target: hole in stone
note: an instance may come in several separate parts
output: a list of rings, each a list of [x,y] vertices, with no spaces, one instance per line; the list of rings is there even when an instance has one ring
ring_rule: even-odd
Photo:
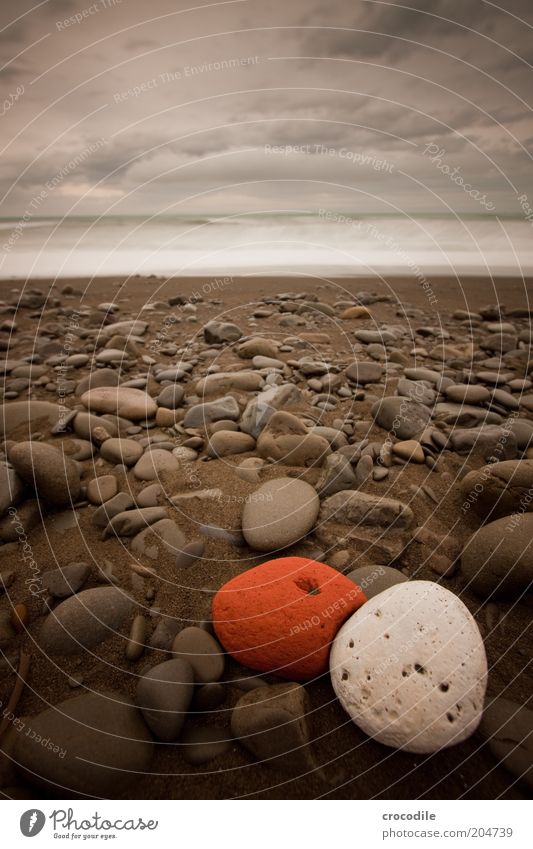
[[[417,663],[415,663],[414,666],[415,671],[419,674],[426,674],[426,669],[421,665]]]
[[[316,580],[311,578],[300,578],[295,581],[295,585],[301,590],[305,593],[309,595],[316,595],[320,594],[320,589]]]
[[[348,680],[349,675],[347,671],[342,669],[341,680],[345,681]]]
[[[380,617],[382,616],[382,613],[380,609],[377,609],[374,613],[375,616],[379,618]]]
[[[402,677],[406,677],[408,676],[408,672],[407,669],[404,668],[402,671]]]
[[[387,633],[385,633],[384,636],[385,639],[390,639],[390,635]]]
[[[368,681],[372,680],[371,679],[371,675],[369,674],[367,674],[366,679]]]
[[[451,713],[447,713],[446,716],[449,722],[452,723],[454,722],[454,718],[452,714]]]
[[[355,641],[351,640],[349,642],[349,648],[354,648],[354,642]]]
[[[439,689],[443,692],[447,692],[449,689],[449,684],[447,683],[442,683],[439,685]]]

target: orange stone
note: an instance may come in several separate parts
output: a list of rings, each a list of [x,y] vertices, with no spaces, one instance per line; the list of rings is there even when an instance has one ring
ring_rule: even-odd
[[[308,680],[327,672],[330,645],[344,621],[367,600],[362,590],[345,576],[323,563],[299,557],[286,557],[269,561],[233,578],[218,591],[213,600],[212,611],[213,625],[218,638],[226,650],[243,665],[262,672],[271,672],[281,677],[298,681]]]

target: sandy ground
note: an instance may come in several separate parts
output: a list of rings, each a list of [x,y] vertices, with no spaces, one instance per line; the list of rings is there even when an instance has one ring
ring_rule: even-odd
[[[138,781],[137,798],[315,798],[358,799],[523,798],[523,789],[497,761],[477,734],[461,745],[425,757],[391,750],[368,739],[343,713],[326,678],[307,687],[313,708],[309,720],[315,758],[323,768],[324,780],[316,773],[289,780],[286,775],[257,764],[235,743],[226,755],[199,768],[185,764],[178,745],[159,745],[151,773]],[[176,294],[221,300],[221,304],[198,304],[198,322],[175,324],[172,338],[182,345],[219,311],[228,320],[234,320],[247,334],[246,317],[258,300],[278,292],[315,292],[321,301],[333,303],[361,290],[396,296],[404,307],[412,305],[424,313],[412,319],[413,327],[442,324],[446,329],[453,309],[473,310],[498,300],[509,309],[529,308],[532,280],[475,278],[430,280],[432,303],[426,290],[411,279],[345,279],[332,281],[300,277],[282,278],[248,278],[131,279],[63,280],[55,282],[51,294],[70,307],[112,300],[121,306],[119,318],[135,317],[146,301],[163,301]],[[22,574],[10,590],[13,600],[30,602],[32,615],[29,632],[18,639],[33,656],[30,683],[20,705],[20,714],[30,715],[73,694],[66,680],[69,675],[83,675],[84,686],[93,689],[111,688],[133,695],[138,674],[146,665],[147,655],[134,665],[123,660],[123,642],[117,636],[81,657],[52,660],[42,655],[35,640],[41,621],[41,603],[28,597]],[[501,625],[495,628],[478,598],[463,588],[459,573],[442,584],[459,594],[476,618],[485,639],[490,671],[488,695],[504,694],[521,703],[531,691],[532,677],[525,668],[530,646],[527,635],[532,609],[529,603],[498,602]],[[189,625],[209,618],[212,594],[227,580],[260,560],[248,549],[241,550],[209,538],[204,561],[179,576],[170,559],[157,564],[161,579],[153,606]],[[49,520],[29,536],[34,556],[42,571],[80,559],[96,563],[109,556],[126,588],[130,586],[129,553],[115,539],[102,542],[91,523],[89,510],[81,510],[79,528],[60,533]],[[387,485],[371,483],[366,491],[405,499],[413,498],[410,487],[427,483],[443,497],[438,507],[428,499],[416,501],[417,520],[436,532],[450,534],[459,546],[478,525],[475,519],[460,512],[461,497],[453,487],[445,487],[426,467],[408,466]],[[198,538],[197,522],[208,521],[238,529],[242,504],[227,502],[216,508],[195,499],[175,518],[190,539]],[[225,495],[241,498],[254,489],[230,470],[248,454],[220,461],[198,464],[202,488],[220,486]],[[325,316],[312,328],[330,337],[327,353],[343,365],[350,361],[347,329]],[[215,715],[190,719],[190,723],[229,726],[230,710],[243,692],[229,685],[227,699]],[[419,547],[412,545],[404,567],[412,577],[437,580]],[[276,338],[292,336],[291,328],[278,327],[279,314],[260,321],[252,333]],[[400,323],[397,304],[388,302],[371,306],[375,322]],[[152,338],[172,308],[147,314]],[[455,479],[467,460],[447,453],[446,469]],[[0,697],[5,705],[13,684],[13,675],[2,675]],[[226,679],[245,677],[249,673],[234,662],[227,663]],[[0,298],[23,288],[19,280],[0,283]],[[291,547],[290,554],[310,555],[310,541]],[[26,318],[16,317],[21,330],[41,331]],[[26,288],[49,289],[50,281],[31,281]],[[187,480],[170,481],[177,491],[187,491]],[[357,412],[364,421],[370,405],[362,402]],[[326,413],[321,423],[330,424],[340,413]],[[303,477],[313,483],[319,472],[309,470]],[[132,587],[138,601],[146,605],[144,593]],[[150,665],[165,658],[151,652]],[[8,356],[19,357],[24,351],[18,346]],[[42,390],[34,396],[55,400]],[[279,477],[279,470],[271,469],[266,476]],[[129,481],[134,493],[143,485]],[[75,293],[60,294],[70,284]],[[330,552],[342,547],[334,539]],[[482,464],[468,460],[468,469]],[[43,325],[55,320],[43,315]],[[356,327],[373,327],[371,320]]]

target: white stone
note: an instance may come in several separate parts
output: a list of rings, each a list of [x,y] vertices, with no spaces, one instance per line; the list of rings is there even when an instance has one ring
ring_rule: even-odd
[[[365,603],[341,628],[334,641],[330,657],[330,671],[333,687],[343,707],[358,726],[378,742],[410,752],[429,753],[465,740],[476,730],[481,718],[487,679],[487,662],[483,642],[475,621],[459,598],[436,583],[424,581],[410,581],[389,588]]]

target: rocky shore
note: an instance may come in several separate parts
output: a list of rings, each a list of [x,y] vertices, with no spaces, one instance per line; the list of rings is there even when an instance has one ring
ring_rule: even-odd
[[[0,325],[3,383],[0,472],[0,791],[5,798],[82,796],[112,798],[527,798],[532,783],[531,590],[533,580],[533,371],[531,315],[524,282],[502,281],[490,297],[487,281],[435,281],[430,297],[413,281],[221,280],[145,280],[4,284]]]

